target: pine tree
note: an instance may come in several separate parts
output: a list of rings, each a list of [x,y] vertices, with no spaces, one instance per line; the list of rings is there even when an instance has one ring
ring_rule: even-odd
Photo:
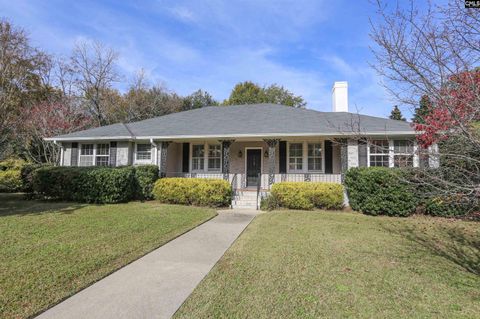
[[[426,95],[423,95],[420,100],[419,107],[415,109],[414,118],[413,116],[412,120],[414,123],[423,124],[425,123],[424,117],[430,112],[431,104],[430,98]]]
[[[390,119],[395,120],[406,121],[397,105],[396,104],[391,112],[391,115],[389,117]]]

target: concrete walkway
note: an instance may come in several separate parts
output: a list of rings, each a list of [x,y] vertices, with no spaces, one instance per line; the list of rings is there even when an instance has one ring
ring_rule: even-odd
[[[100,318],[104,319],[113,318],[170,318],[229,247],[255,216],[257,211],[245,211],[232,210],[220,212],[218,216],[161,247],[83,290],[43,313],[36,318],[83,318]]]

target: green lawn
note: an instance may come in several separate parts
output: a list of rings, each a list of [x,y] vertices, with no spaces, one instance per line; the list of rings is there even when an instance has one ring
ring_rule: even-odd
[[[170,205],[162,205],[155,202],[136,202],[112,205],[87,205],[67,203],[59,203],[22,200],[19,195],[0,194],[0,318],[22,318],[29,317],[87,286],[99,279],[212,217],[216,214],[214,210]]]
[[[263,214],[257,217],[217,264],[177,312],[175,318],[348,318],[480,318],[480,224],[422,217],[400,218],[372,217],[354,213],[281,211]]]

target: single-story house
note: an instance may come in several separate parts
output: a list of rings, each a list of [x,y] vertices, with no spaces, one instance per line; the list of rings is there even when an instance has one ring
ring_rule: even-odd
[[[342,183],[342,173],[351,167],[366,166],[407,166],[436,165],[433,156],[429,159],[419,158],[413,130],[410,123],[348,112],[348,82],[335,82],[332,91],[332,113],[272,104],[262,104],[227,106],[213,106],[181,112],[130,123],[120,123],[47,138],[61,145],[61,166],[114,166],[151,164],[158,165],[162,176],[225,178],[231,182],[234,189],[242,189],[253,187],[268,190],[271,184],[281,181],[325,181]]]

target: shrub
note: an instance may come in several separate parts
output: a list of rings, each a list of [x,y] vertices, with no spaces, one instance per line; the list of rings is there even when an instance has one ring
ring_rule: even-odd
[[[13,192],[20,191],[22,188],[22,183],[20,170],[16,169],[10,169],[8,170],[0,171],[0,192]]]
[[[33,175],[34,171],[43,167],[51,167],[51,164],[44,164],[28,163],[24,163],[26,164],[22,165],[20,170],[22,183],[22,189],[24,192],[31,193],[33,192],[33,187],[32,183]]]
[[[425,201],[424,207],[425,209],[425,213],[429,215],[443,217],[451,217],[465,215],[469,211],[469,207],[461,204],[461,200],[458,198],[439,197],[435,197],[429,199]]]
[[[112,203],[125,202],[134,198],[135,192],[135,170],[133,167],[111,168],[90,168],[68,167],[44,167],[34,171],[32,180],[33,188],[36,193],[49,198],[71,201],[85,202],[90,203]]]
[[[262,198],[261,201],[260,205],[260,209],[263,210],[271,211],[276,209],[279,208],[279,203],[277,197],[271,194],[267,196]]]
[[[407,172],[400,169],[377,167],[371,167],[367,168],[352,168],[347,171],[345,178],[345,183],[348,194],[350,206],[355,210],[360,211],[366,214],[375,215],[402,216],[408,216],[415,212],[418,202],[413,186],[406,181]]]
[[[343,186],[339,184],[333,183],[296,182],[295,182],[283,182],[272,185],[271,195],[275,197],[280,207],[295,209],[311,209],[315,208],[332,209],[339,209],[343,207]]]
[[[25,161],[21,159],[7,159],[5,160],[0,162],[0,171],[13,170],[20,170],[21,168],[25,163]]]
[[[137,183],[136,188],[137,186],[136,198],[143,200],[148,199],[152,199],[153,197],[152,191],[155,183],[159,176],[159,171],[158,166],[154,165],[143,165],[135,167],[135,178]]]
[[[223,207],[230,205],[232,195],[230,185],[227,180],[217,179],[187,178],[163,178],[158,180],[155,184],[153,191],[154,198],[164,203],[202,206]]]

